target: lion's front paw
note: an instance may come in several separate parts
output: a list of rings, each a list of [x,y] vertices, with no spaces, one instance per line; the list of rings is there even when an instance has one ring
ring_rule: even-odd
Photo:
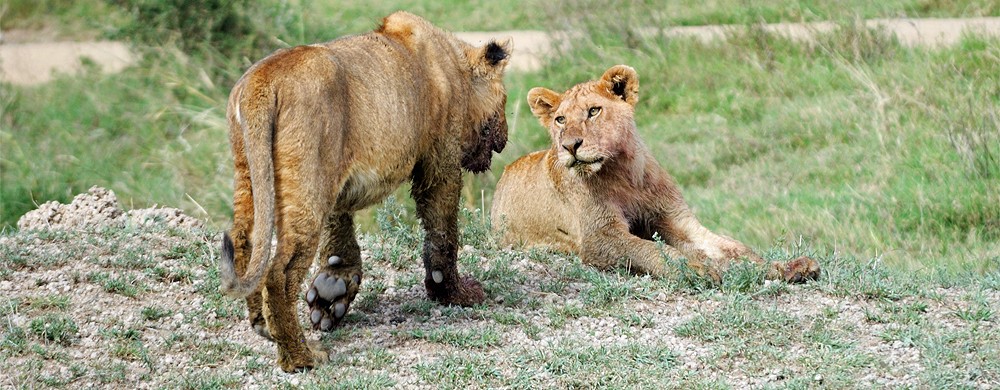
[[[820,275],[820,267],[818,262],[813,259],[806,256],[802,256],[793,260],[789,261],[784,265],[783,280],[789,283],[804,283],[810,280],[818,280]]]
[[[305,297],[310,309],[309,316],[313,329],[325,331],[331,330],[344,318],[350,305],[360,288],[361,278],[360,269],[345,268],[335,268],[340,264],[339,257],[333,255],[330,259],[328,268],[317,273],[312,282]]]
[[[448,305],[471,306],[481,303],[485,300],[485,293],[481,284],[471,277],[467,276],[460,277],[457,283],[448,283],[440,277],[436,279],[432,273],[432,277],[425,280],[425,284],[430,298],[442,304]]]

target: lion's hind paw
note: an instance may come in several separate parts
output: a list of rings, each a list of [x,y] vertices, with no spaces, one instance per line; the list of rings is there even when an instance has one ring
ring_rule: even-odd
[[[354,299],[360,287],[361,279],[361,273],[354,270],[322,270],[315,276],[305,297],[310,309],[309,318],[313,329],[328,331],[333,329],[345,316],[350,304]]]

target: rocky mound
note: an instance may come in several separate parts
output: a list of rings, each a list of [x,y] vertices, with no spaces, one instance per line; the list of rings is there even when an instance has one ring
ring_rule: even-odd
[[[43,204],[37,209],[29,212],[20,218],[17,225],[21,231],[36,230],[75,230],[100,227],[123,227],[130,225],[162,224],[168,227],[194,229],[204,228],[203,222],[195,218],[185,215],[181,209],[162,207],[156,207],[126,211],[121,208],[114,192],[105,188],[94,186],[89,189],[87,193],[77,195],[70,204],[65,205],[53,200]]]

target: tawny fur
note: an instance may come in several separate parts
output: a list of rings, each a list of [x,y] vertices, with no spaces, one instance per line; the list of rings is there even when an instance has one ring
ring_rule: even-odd
[[[351,285],[352,300],[360,282],[361,259],[354,233],[353,212],[382,200],[406,180],[411,181],[418,214],[427,232],[423,257],[427,275],[425,279],[430,297],[446,304],[472,305],[484,299],[480,284],[457,273],[457,215],[462,169],[478,173],[489,168],[492,153],[501,151],[506,143],[505,90],[501,79],[510,53],[510,42],[473,47],[412,14],[399,11],[383,19],[381,26],[373,32],[323,43],[280,50],[253,65],[232,89],[227,110],[235,169],[233,227],[223,240],[223,255],[220,263],[222,290],[231,296],[247,298],[250,321],[255,330],[277,342],[279,366],[287,372],[309,368],[324,360],[325,353],[307,345],[296,316],[296,298],[311,261],[337,255],[357,270],[358,282]],[[277,234],[276,254],[270,255],[272,232]],[[437,272],[439,283],[432,282],[432,272]]]
[[[607,70],[599,80],[579,84],[562,94],[543,88],[533,88],[527,96],[533,113],[549,131],[552,142],[551,148],[523,156],[506,167],[495,192],[491,213],[494,230],[501,234],[504,242],[511,245],[548,248],[578,254],[584,263],[603,269],[618,267],[663,278],[672,272],[663,255],[676,259],[686,258],[689,266],[701,274],[718,280],[734,259],[745,259],[762,264],[764,260],[745,245],[733,239],[713,233],[702,225],[685,202],[675,181],[657,162],[639,137],[634,120],[634,107],[638,100],[638,76],[632,67],[618,65]],[[818,278],[819,266],[813,259],[801,258],[790,263],[770,263],[768,277],[794,281]],[[665,244],[660,249],[654,239],[658,235]]]

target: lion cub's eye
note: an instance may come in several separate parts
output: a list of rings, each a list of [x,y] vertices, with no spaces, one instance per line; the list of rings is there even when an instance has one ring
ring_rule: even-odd
[[[561,125],[564,124],[566,120],[564,116],[558,116],[555,118],[555,122]]]
[[[601,107],[591,107],[588,112],[588,118],[592,118],[597,116],[601,113],[602,109]]]

